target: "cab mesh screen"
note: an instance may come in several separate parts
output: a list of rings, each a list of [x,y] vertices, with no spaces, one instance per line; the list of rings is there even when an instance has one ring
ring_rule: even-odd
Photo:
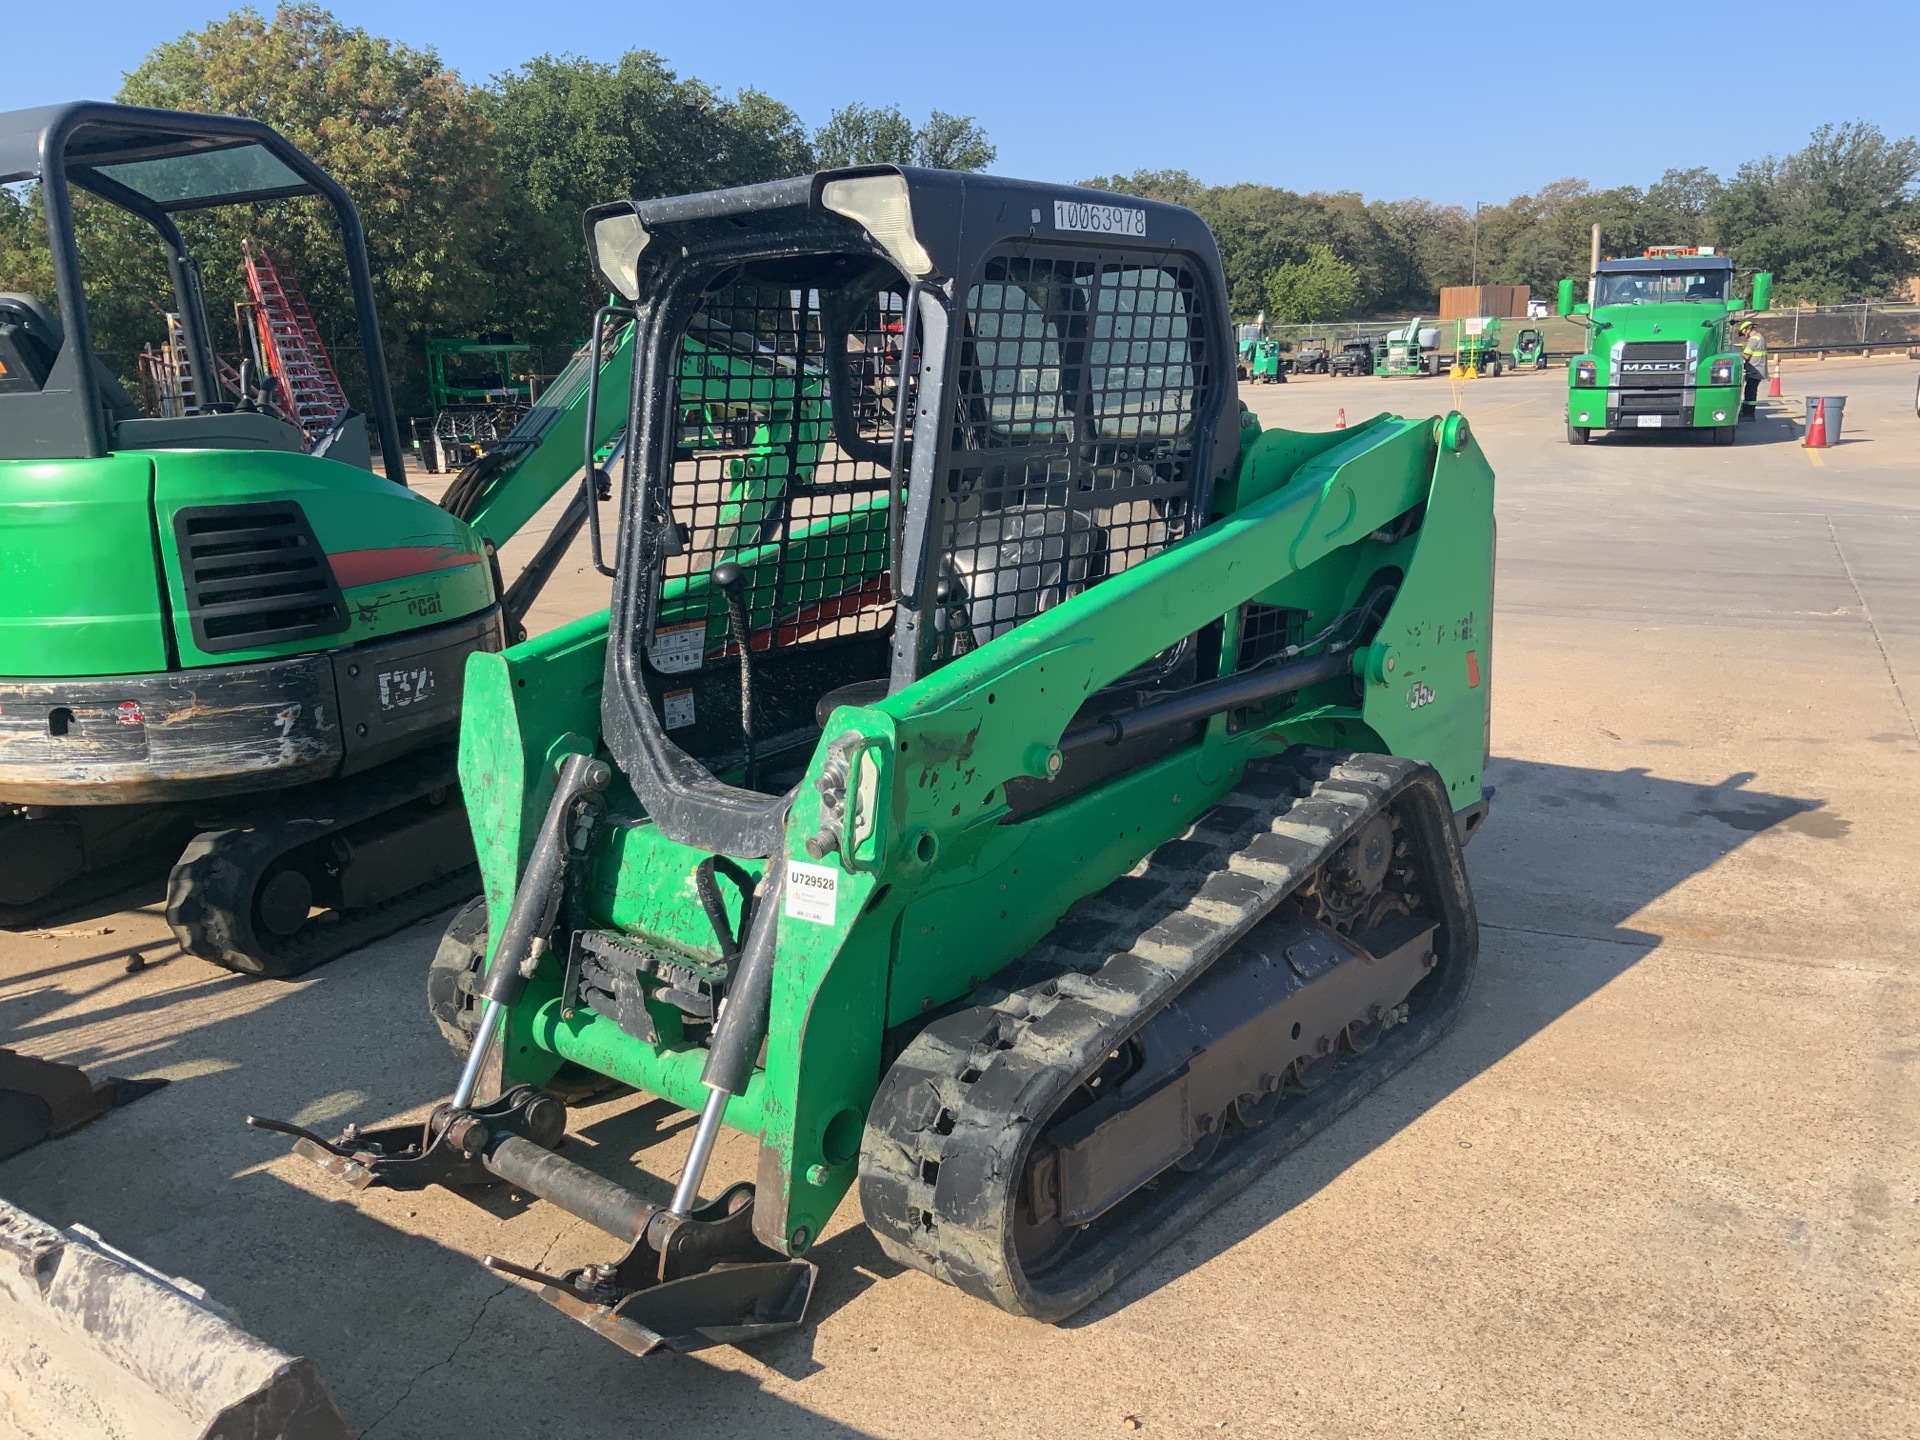
[[[756,652],[885,630],[893,621],[888,500],[895,410],[907,388],[904,456],[910,454],[913,380],[918,365],[902,361],[904,296],[891,289],[848,295],[766,277],[750,266],[710,293],[679,341],[671,471],[666,491],[679,534],[679,550],[663,567],[659,621],[649,647],[656,669],[672,673],[731,652],[725,594],[705,581],[716,565],[731,559],[742,566],[745,604]],[[827,365],[824,345],[835,330],[844,335],[845,365]],[[845,406],[831,403],[834,375],[845,375]],[[823,323],[823,305],[842,318],[834,328]],[[846,435],[835,429],[836,408],[849,419]]]
[[[1211,389],[1204,303],[1195,273],[1177,262],[1024,247],[990,257],[965,295],[949,444],[938,499],[937,663],[974,647],[1183,538],[1192,523],[1195,447]]]

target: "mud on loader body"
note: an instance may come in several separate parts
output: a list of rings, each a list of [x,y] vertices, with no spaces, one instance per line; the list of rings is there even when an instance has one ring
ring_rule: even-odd
[[[636,311],[635,369],[611,611],[468,664],[460,763],[486,883],[485,906],[457,917],[434,965],[433,1008],[468,1063],[453,1097],[424,1128],[301,1140],[303,1150],[355,1185],[512,1181],[631,1243],[620,1260],[552,1276],[487,1259],[635,1353],[737,1340],[798,1323],[814,1274],[804,1257],[850,1189],[887,1252],[1011,1311],[1055,1319],[1085,1304],[1434,1039],[1461,1003],[1478,945],[1460,845],[1485,810],[1493,478],[1463,420],[1381,417],[1333,434],[1263,431],[1238,403],[1218,252],[1200,219],[1175,206],[977,176],[875,168],[591,212],[597,267]],[[579,1089],[583,1075],[660,1095],[703,1116],[673,1204],[657,1208],[557,1152],[565,1111],[543,1087]],[[710,407],[680,403],[689,355],[750,355],[769,444],[750,455],[710,443]],[[723,1124],[760,1137],[757,1177],[699,1207],[711,1143]],[[720,366],[713,406],[740,376]]]

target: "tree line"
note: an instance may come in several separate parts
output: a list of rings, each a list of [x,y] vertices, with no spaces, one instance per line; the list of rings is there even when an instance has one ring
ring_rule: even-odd
[[[547,348],[578,342],[600,294],[588,268],[580,215],[588,205],[616,197],[668,195],[777,178],[820,167],[886,161],[979,170],[993,163],[996,149],[974,119],[935,111],[918,123],[894,105],[848,104],[815,131],[779,99],[753,88],[727,93],[675,72],[655,53],[634,49],[611,61],[545,54],[483,84],[465,82],[435,54],[345,25],[316,4],[287,4],[268,17],[244,9],[157,47],[126,79],[117,98],[133,104],[248,115],[273,124],[345,185],[363,212],[391,370],[405,410],[424,408],[424,338],[503,332]],[[1821,127],[1799,152],[1747,162],[1728,180],[1703,169],[1670,170],[1651,186],[1598,189],[1569,178],[1476,212],[1424,200],[1370,201],[1356,193],[1304,194],[1260,183],[1206,185],[1180,169],[1097,177],[1082,184],[1190,205],[1218,236],[1235,317],[1314,320],[1432,310],[1442,286],[1522,282],[1545,294],[1561,276],[1585,273],[1590,225],[1601,222],[1610,253],[1634,254],[1649,244],[1717,244],[1745,270],[1773,269],[1782,301],[1828,302],[1887,295],[1920,270],[1920,143],[1856,123]],[[351,305],[331,224],[313,200],[262,204],[238,224],[199,214],[181,217],[203,266],[217,332],[225,306],[240,298],[239,240],[244,231],[295,270],[352,389]],[[166,292],[161,254],[151,232],[106,205],[77,206],[96,342],[125,374],[142,344],[161,335],[154,298]],[[48,292],[50,277],[32,197],[0,186],[0,288]]]
[[[587,205],[625,196],[650,197],[763,181],[830,166],[889,161],[976,170],[994,161],[996,150],[973,118],[934,112],[917,124],[895,106],[847,105],[815,132],[786,104],[756,89],[725,94],[637,49],[609,62],[544,54],[480,86],[464,82],[429,48],[410,47],[343,24],[318,5],[293,3],[267,17],[245,9],[157,47],[124,81],[116,98],[133,105],[246,115],[272,124],[346,187],[363,216],[390,372],[404,412],[425,409],[425,337],[503,334],[549,349],[578,343],[603,292],[590,275],[581,219]],[[217,343],[232,344],[227,312],[241,297],[240,238],[252,238],[297,275],[350,394],[360,377],[348,286],[331,217],[315,199],[262,203],[246,215],[186,214],[180,225],[202,267]],[[166,338],[157,299],[169,293],[162,251],[145,223],[80,194],[74,207],[96,345],[129,382],[142,345]],[[51,274],[35,197],[0,186],[0,288],[51,296]]]
[[[1632,256],[1653,245],[1711,245],[1731,255],[1742,272],[1773,271],[1780,301],[1822,304],[1893,297],[1920,268],[1920,140],[1888,138],[1877,126],[1859,122],[1819,127],[1800,151],[1746,162],[1727,180],[1704,168],[1670,169],[1650,186],[1598,189],[1572,178],[1475,210],[1421,200],[1369,201],[1355,193],[1307,194],[1251,183],[1209,186],[1178,169],[1096,177],[1085,185],[1188,205],[1205,218],[1218,238],[1236,317],[1307,321],[1432,310],[1440,288],[1470,284],[1528,284],[1537,296],[1550,293],[1560,278],[1587,273],[1592,224],[1601,224],[1605,253]]]

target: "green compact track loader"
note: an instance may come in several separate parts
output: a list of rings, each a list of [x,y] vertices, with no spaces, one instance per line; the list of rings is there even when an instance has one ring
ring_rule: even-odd
[[[1486,813],[1494,479],[1463,419],[1377,417],[1331,434],[1263,430],[1239,402],[1220,258],[1202,220],[1170,204],[975,175],[874,166],[589,212],[590,247],[635,336],[610,612],[468,661],[459,755],[486,892],[451,924],[429,975],[429,1007],[464,1062],[453,1095],[423,1124],[324,1136],[254,1118],[352,1186],[508,1183],[604,1228],[627,1248],[607,1262],[555,1274],[487,1256],[565,1313],[636,1354],[745,1340],[800,1323],[815,1275],[808,1253],[850,1191],[886,1253],[1008,1311],[1054,1320],[1081,1308],[1432,1043],[1459,1010],[1475,964],[1478,930],[1461,847]],[[635,1087],[700,1115],[677,1191],[664,1207],[569,1158],[561,1099],[599,1081]],[[751,463],[707,448],[705,411],[682,403],[690,373],[758,414],[765,454]],[[891,313],[906,319],[881,404],[854,345]],[[758,1137],[756,1175],[706,1184],[721,1127]]]
[[[511,590],[503,585],[496,550],[583,466],[585,397],[600,369],[624,391],[629,370],[625,333],[571,365],[511,436],[457,480],[440,506],[407,489],[360,220],[347,193],[269,127],[241,119],[82,103],[0,114],[0,182],[35,185],[51,258],[51,293],[18,293],[30,277],[0,276],[0,924],[20,924],[172,866],[167,915],[186,949],[244,972],[291,975],[460,900],[479,888],[454,762],[463,663],[519,637],[519,621],[586,513],[580,497]],[[349,407],[296,290],[256,249],[240,246],[254,286],[256,354],[229,364],[215,351],[198,268],[184,236],[212,234],[199,211],[317,204],[336,221],[355,316],[366,413]],[[111,206],[151,228],[166,256],[172,291],[152,307],[167,320],[165,382],[143,408],[93,347],[89,314],[76,211]],[[604,445],[620,416],[592,436]]]

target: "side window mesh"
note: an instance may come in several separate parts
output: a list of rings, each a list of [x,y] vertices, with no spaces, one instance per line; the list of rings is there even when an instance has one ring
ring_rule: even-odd
[[[872,450],[892,445],[896,407],[905,402],[909,445],[916,364],[901,355],[904,293],[877,289],[859,297],[760,275],[748,266],[712,290],[678,342],[671,472],[665,488],[680,546],[663,567],[659,618],[648,648],[657,670],[674,674],[731,652],[725,594],[697,582],[725,560],[741,564],[753,649],[769,650],[877,632],[892,625],[887,465]],[[827,364],[823,305],[854,317],[845,334],[846,409],[856,459],[835,429],[831,387],[836,366]]]
[[[1206,308],[1196,272],[1178,260],[1025,247],[989,256],[965,294],[950,429],[937,500],[936,665],[962,653],[1177,542],[1191,528],[1199,422],[1211,395]]]

